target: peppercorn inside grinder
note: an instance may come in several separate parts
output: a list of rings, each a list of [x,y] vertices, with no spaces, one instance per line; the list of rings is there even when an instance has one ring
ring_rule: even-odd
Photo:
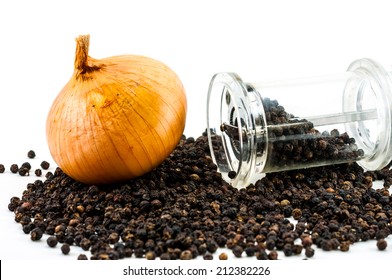
[[[356,162],[366,170],[377,170],[386,166],[392,159],[391,139],[392,135],[392,73],[387,72],[381,65],[371,59],[361,59],[353,62],[345,73],[322,77],[304,78],[282,81],[259,83],[244,83],[236,73],[219,73],[214,75],[210,83],[207,104],[207,129],[209,145],[212,157],[224,179],[236,187],[244,187],[263,177],[265,173],[352,162]]]

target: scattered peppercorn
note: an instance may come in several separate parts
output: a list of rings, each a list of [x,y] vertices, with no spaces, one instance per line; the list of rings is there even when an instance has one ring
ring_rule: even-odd
[[[224,252],[223,251],[220,255],[219,253],[219,260],[227,260],[228,259],[228,255]]]
[[[36,155],[34,151],[33,150],[29,150],[27,154],[28,158],[32,159],[35,158]]]
[[[76,259],[79,260],[88,260],[87,256],[84,254],[79,254],[78,258]]]
[[[314,256],[315,250],[311,247],[306,247],[305,250],[305,256],[308,258],[312,258]]]
[[[31,164],[28,162],[24,162],[21,166],[21,168],[24,168],[28,170],[28,171],[31,170]]]
[[[54,247],[58,244],[58,241],[56,237],[54,236],[50,236],[47,238],[47,242],[48,246],[53,248]]]
[[[387,241],[385,239],[381,238],[382,239],[378,239],[377,242],[377,248],[380,250],[385,250],[387,246]]]
[[[13,173],[17,173],[19,169],[18,165],[16,164],[12,164],[10,167],[10,171]]]
[[[0,164],[0,173],[4,173],[5,171],[5,166],[2,164]]]
[[[29,174],[29,169],[25,168],[26,167],[21,167],[20,169],[19,167],[18,174],[21,176],[28,176]]]
[[[40,177],[42,174],[42,170],[40,169],[36,169],[35,171],[35,175],[38,177]]]
[[[65,255],[69,254],[70,250],[70,245],[66,243],[65,243],[61,246],[61,250],[64,255]]]
[[[48,169],[50,165],[49,162],[45,161],[42,161],[40,165],[42,168],[42,169],[47,170]]]

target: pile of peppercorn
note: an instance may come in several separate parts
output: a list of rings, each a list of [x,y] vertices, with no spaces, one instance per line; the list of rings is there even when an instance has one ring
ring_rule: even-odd
[[[336,129],[329,131],[318,131],[310,121],[298,118],[287,112],[284,107],[279,104],[277,100],[272,100],[268,98],[263,98],[263,104],[266,117],[266,121],[269,126],[268,133],[268,157],[265,172],[273,171],[277,168],[279,170],[292,169],[292,167],[297,167],[300,162],[305,166],[310,166],[314,163],[325,161],[337,163],[346,162],[353,162],[362,158],[365,152],[355,144],[355,139],[351,137],[345,132],[341,133]]]
[[[74,245],[80,247],[87,252],[79,255],[79,259],[112,259],[120,259],[130,257],[153,259],[192,259],[198,257],[211,260],[218,248],[228,248],[233,252],[233,256],[223,254],[218,257],[222,259],[250,256],[259,259],[278,259],[280,254],[287,256],[302,255],[308,258],[314,256],[316,246],[325,251],[337,250],[346,251],[356,242],[376,239],[378,248],[383,251],[387,245],[385,239],[391,232],[392,205],[389,187],[392,182],[392,173],[387,169],[376,172],[365,172],[356,163],[267,174],[264,178],[245,188],[237,190],[223,180],[210,156],[206,133],[196,139],[183,137],[174,151],[159,167],[144,176],[121,184],[107,186],[85,185],[70,178],[58,167],[53,173],[47,172],[45,180],[38,180],[28,184],[21,197],[12,197],[8,206],[9,210],[14,212],[16,221],[22,225],[22,229],[34,241],[46,236],[49,247],[59,246],[64,254],[68,254]],[[384,187],[376,190],[371,186],[374,180],[384,180]]]

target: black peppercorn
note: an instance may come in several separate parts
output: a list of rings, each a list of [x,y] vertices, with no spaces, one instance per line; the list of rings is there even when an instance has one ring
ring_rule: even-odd
[[[292,244],[286,243],[283,247],[283,253],[286,255],[284,256],[289,256],[293,255],[293,248]]]
[[[277,260],[278,258],[278,252],[274,250],[273,250],[269,252],[268,257],[269,260]]]
[[[27,154],[28,158],[32,159],[35,158],[36,155],[34,151],[33,150],[29,150]]]
[[[231,170],[231,171],[228,172],[228,176],[230,179],[234,179],[236,177],[237,173],[236,172]]]
[[[2,164],[0,164],[0,173],[4,173],[5,171],[5,166]]]
[[[129,248],[125,248],[124,251],[124,256],[129,258],[132,257],[133,253],[133,249]]]
[[[35,171],[35,175],[38,177],[40,177],[42,174],[42,170],[40,169],[36,169]]]
[[[182,251],[180,255],[180,259],[183,260],[191,260],[192,258],[192,252],[189,250],[184,250],[186,251]]]
[[[342,252],[346,252],[349,251],[350,246],[350,242],[348,241],[343,241],[345,242],[341,242],[340,245],[340,249]]]
[[[378,250],[385,250],[387,246],[387,241],[384,239],[382,238],[377,240],[377,245],[376,243]]]
[[[162,205],[162,202],[158,199],[153,199],[155,200],[151,201],[151,207],[155,209],[159,209]]]
[[[258,261],[259,260],[268,260],[269,258],[267,252],[263,249],[258,250],[255,254],[255,255]]]
[[[303,247],[306,247],[304,248],[311,246],[313,243],[312,238],[309,236],[304,236],[302,239],[302,243]]]
[[[19,169],[18,165],[16,164],[12,164],[10,167],[10,171],[13,173],[17,173]]]
[[[134,249],[134,256],[137,258],[143,258],[144,256],[144,249],[142,248],[138,248]]]
[[[88,260],[87,256],[84,254],[79,254],[78,258],[76,259],[79,260]]]
[[[49,171],[49,172],[46,173],[45,177],[48,179],[50,179],[54,177],[54,174],[53,173]]]
[[[23,225],[22,229],[25,234],[29,234],[34,227],[35,227],[33,223],[28,224],[24,225]]]
[[[26,167],[21,167],[20,169],[19,167],[18,174],[21,176],[28,176],[29,174],[29,169],[25,168]]]
[[[91,245],[91,241],[87,238],[83,238],[80,242],[79,245],[83,250],[87,251],[89,250]]]
[[[49,236],[47,239],[47,243],[49,247],[55,247],[58,243],[58,241],[56,237],[54,236]]]
[[[201,243],[203,244],[200,244],[198,248],[197,247],[199,255],[204,255],[207,251],[207,245],[205,243]]]
[[[69,244],[69,245],[73,245],[74,241],[74,240],[73,236],[67,235],[66,237],[65,235],[63,242]]]
[[[70,245],[65,243],[65,244],[62,245],[61,248],[62,253],[65,255],[69,254],[70,250]]]
[[[42,161],[40,165],[42,168],[42,169],[47,170],[48,169],[50,165],[49,162],[45,161]]]
[[[299,244],[294,244],[292,247],[292,251],[294,255],[300,255],[303,249],[303,246]]]
[[[110,234],[108,238],[109,243],[114,244],[119,241],[119,236],[117,232],[114,232]]]
[[[271,238],[268,238],[266,241],[266,248],[269,250],[273,250],[275,247],[275,240]]]
[[[213,253],[215,253],[218,248],[218,246],[216,242],[214,242],[216,241],[211,239],[206,241],[208,242],[206,243],[208,252]]]
[[[148,260],[155,260],[156,256],[155,252],[151,251],[149,251],[145,254],[145,258]]]
[[[302,216],[302,212],[301,209],[297,208],[296,208],[294,209],[293,209],[291,214],[295,220],[297,220]]]
[[[40,240],[41,239],[43,235],[43,231],[38,227],[36,228],[34,228],[30,233],[31,240],[36,241]]]
[[[21,168],[24,168],[28,170],[28,171],[31,170],[31,164],[28,162],[24,162],[21,166]]]
[[[305,256],[308,258],[310,258],[314,256],[315,250],[311,247],[306,247],[305,250]]]
[[[228,255],[224,252],[223,252],[219,254],[219,260],[227,260],[228,259]]]
[[[236,245],[236,247],[235,245],[232,249],[233,254],[238,258],[240,258],[241,257],[244,250],[241,246]]]
[[[245,252],[248,257],[253,257],[255,255],[256,249],[254,245],[252,245],[254,244],[250,245],[245,248]]]
[[[160,259],[163,260],[170,260],[171,259],[169,254],[167,253],[163,253],[160,255]]]

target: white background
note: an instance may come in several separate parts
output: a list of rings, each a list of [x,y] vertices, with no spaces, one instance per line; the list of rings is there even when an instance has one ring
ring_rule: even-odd
[[[176,0],[154,1],[150,0],[136,1],[71,1],[15,0],[0,1],[0,160],[7,168],[6,174],[0,174],[0,259],[43,259],[75,259],[78,254],[75,250],[69,257],[62,256],[59,249],[51,250],[43,242],[31,242],[13,219],[13,214],[6,209],[10,197],[21,195],[27,183],[36,179],[34,175],[24,178],[9,173],[8,167],[12,163],[22,163],[28,160],[26,154],[29,149],[35,149],[38,158],[32,162],[33,168],[38,166],[41,160],[48,160],[54,165],[47,148],[45,136],[45,126],[46,116],[53,100],[72,75],[76,37],[81,34],[91,34],[90,55],[96,59],[121,54],[141,54],[160,60],[168,65],[178,74],[186,89],[188,101],[188,111],[185,135],[198,137],[206,127],[205,111],[207,90],[213,73],[224,71],[235,71],[246,81],[255,81],[327,74],[344,72],[353,60],[364,57],[372,58],[388,66],[392,65],[392,10],[387,1],[302,1],[245,1],[192,1]],[[392,240],[388,238],[391,248],[379,253],[374,242],[359,243],[352,246],[349,253],[325,253],[317,251],[314,260],[329,259],[351,260],[356,259],[384,259],[392,257]]]

